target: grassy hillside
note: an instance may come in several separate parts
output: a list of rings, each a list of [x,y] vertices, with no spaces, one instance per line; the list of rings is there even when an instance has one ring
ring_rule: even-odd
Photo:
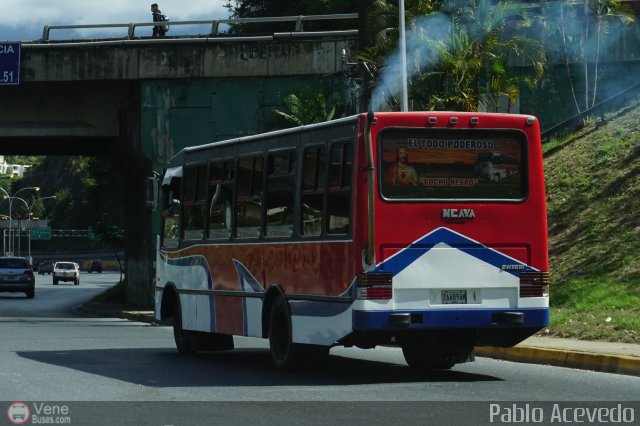
[[[565,139],[552,141],[544,145],[548,208],[552,307],[551,322],[548,332],[553,335],[640,343],[640,107],[627,109],[607,118],[605,123],[593,121],[580,131]]]

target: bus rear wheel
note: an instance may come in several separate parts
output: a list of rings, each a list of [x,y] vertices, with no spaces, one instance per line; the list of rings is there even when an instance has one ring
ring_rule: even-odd
[[[434,352],[430,346],[422,345],[406,345],[401,347],[405,360],[411,369],[422,372],[426,372],[434,370],[444,370],[449,369],[458,362],[460,357],[455,354],[439,352]]]
[[[272,360],[276,368],[285,370],[293,367],[297,363],[296,350],[296,345],[292,342],[291,323],[291,319],[287,302],[283,297],[278,297],[274,302],[271,307],[269,318],[269,345]]]
[[[288,304],[285,298],[281,296],[274,301],[271,307],[269,319],[269,343],[272,360],[277,369],[288,370],[304,367],[320,365],[325,361],[329,353],[329,346],[325,346],[308,344],[294,343],[292,339],[292,334],[291,317]]]
[[[174,308],[173,325],[173,330],[174,338],[178,351],[183,354],[193,354],[195,351],[194,341],[192,332],[182,328],[182,314],[179,296],[176,296],[176,300]]]

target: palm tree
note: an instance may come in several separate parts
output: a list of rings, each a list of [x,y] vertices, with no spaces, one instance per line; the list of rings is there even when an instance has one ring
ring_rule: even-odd
[[[410,96],[422,109],[454,109],[458,110],[497,109],[500,105],[500,99],[506,97],[510,102],[515,100],[519,93],[521,84],[535,85],[541,78],[546,64],[546,56],[541,42],[523,35],[521,30],[527,28],[531,23],[525,10],[515,1],[500,1],[494,6],[490,0],[409,1],[407,5],[408,37],[407,46],[411,81]],[[396,46],[397,34],[393,26],[379,30],[375,44],[361,53],[360,59],[378,64],[381,69],[392,69],[389,53]],[[391,25],[395,8],[390,1],[376,0],[369,19],[377,25]],[[507,65],[516,58],[532,67],[533,71],[530,76],[518,76],[511,73]],[[381,18],[386,12],[390,18],[385,21]],[[384,71],[378,79],[384,81]],[[381,65],[383,56],[387,61]]]

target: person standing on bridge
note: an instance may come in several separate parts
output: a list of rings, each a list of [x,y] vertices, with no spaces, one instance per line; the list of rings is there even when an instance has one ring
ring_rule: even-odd
[[[153,3],[151,6],[151,11],[153,18],[153,22],[160,22],[164,21],[163,16],[161,12],[157,3]],[[165,25],[157,25],[153,27],[153,37],[157,38],[165,36]]]

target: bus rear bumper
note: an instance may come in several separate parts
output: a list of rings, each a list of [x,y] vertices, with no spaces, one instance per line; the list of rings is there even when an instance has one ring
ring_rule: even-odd
[[[476,309],[391,311],[353,311],[353,331],[411,329],[450,328],[536,327],[542,328],[549,325],[549,308],[529,308],[527,309]]]
[[[527,309],[468,309],[434,310],[388,311],[353,311],[353,331],[393,330],[410,329],[474,328],[519,327],[529,328],[534,327],[542,328],[549,325],[549,308],[529,308]]]
[[[379,344],[394,344],[402,346],[406,342],[424,341],[435,342],[451,341],[472,346],[487,346],[510,347],[520,342],[548,325],[549,319],[549,308],[528,308],[526,309],[463,309],[441,310],[383,311],[353,311],[353,332],[343,342],[363,347],[372,347]]]

